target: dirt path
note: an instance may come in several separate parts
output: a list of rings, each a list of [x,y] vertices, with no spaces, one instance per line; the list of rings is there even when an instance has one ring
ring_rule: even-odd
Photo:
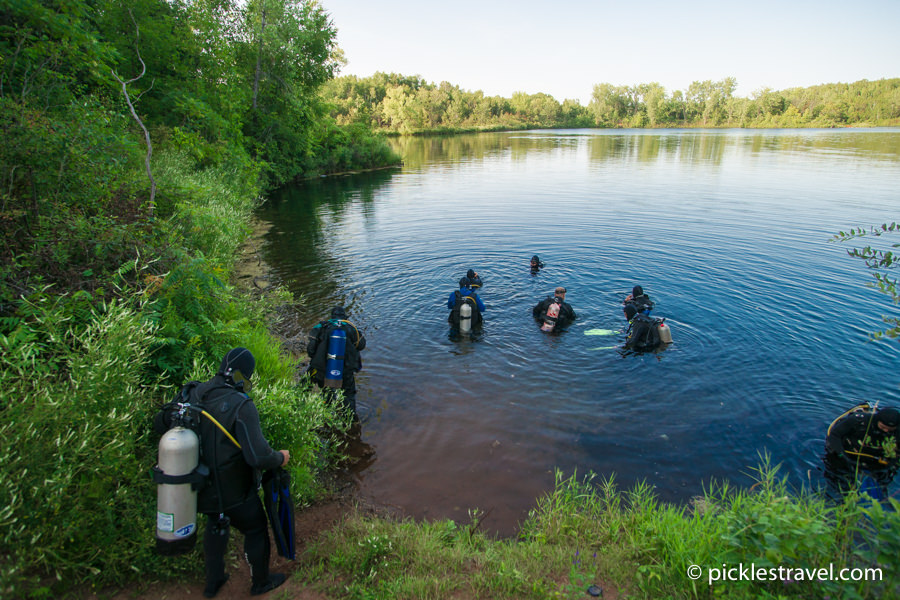
[[[326,531],[331,529],[349,515],[361,510],[364,512],[375,509],[359,507],[352,490],[348,488],[329,500],[297,511],[295,515],[295,537],[298,560],[310,542]],[[194,600],[202,598],[205,584],[201,575],[198,579],[179,582],[154,582],[120,590],[107,590],[83,596],[87,600]],[[216,600],[234,600],[250,598],[250,569],[241,554],[243,536],[232,528],[232,535],[226,562],[229,579],[216,596]],[[291,576],[298,569],[298,561],[290,561],[277,555],[273,548],[270,564],[271,571],[285,573],[288,577],[287,581],[273,593],[259,597],[290,598],[296,600],[325,600],[326,597],[308,588]],[[198,568],[202,569],[202,539],[198,539],[198,547],[191,553],[185,556],[185,560],[197,561]]]

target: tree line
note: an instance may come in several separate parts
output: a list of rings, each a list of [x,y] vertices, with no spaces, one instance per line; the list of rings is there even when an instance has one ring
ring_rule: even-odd
[[[623,86],[601,83],[594,86],[590,102],[586,107],[576,100],[565,100],[561,103],[548,94],[516,92],[510,98],[487,96],[481,91],[468,91],[444,81],[437,85],[425,81],[420,77],[378,72],[369,77],[345,76],[328,81],[322,88],[322,96],[331,107],[331,114],[338,123],[364,123],[379,130],[407,134],[411,133],[534,128],[598,127],[603,128],[729,127],[750,128],[888,126],[900,124],[900,79],[864,80],[849,84],[837,83],[777,91],[767,88],[757,91],[748,98],[735,96],[737,81],[732,76],[716,81],[695,81],[685,90],[668,91],[658,83]]]

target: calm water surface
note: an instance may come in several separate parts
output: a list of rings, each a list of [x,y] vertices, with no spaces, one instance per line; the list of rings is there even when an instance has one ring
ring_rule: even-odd
[[[866,287],[872,278],[861,262],[846,256],[849,245],[828,242],[835,232],[897,219],[900,206],[900,130],[680,131],[540,131],[395,140],[405,166],[394,170],[321,180],[279,191],[258,213],[271,227],[263,252],[279,281],[308,300],[301,318],[310,327],[342,303],[368,338],[358,400],[365,440],[376,448],[376,461],[359,474],[361,493],[417,517],[466,519],[470,507],[490,511],[486,526],[510,535],[539,495],[553,487],[553,469],[613,475],[624,488],[646,479],[665,501],[685,502],[713,478],[748,486],[761,453],[768,452],[797,486],[822,483],[820,456],[825,430],[834,416],[861,400],[899,404],[897,369],[900,347],[897,342],[867,342],[867,333],[882,328],[881,316],[898,314],[886,296]],[[589,328],[622,329],[621,297],[640,283],[671,326],[675,343],[659,354],[625,355],[614,348],[623,338],[584,335]],[[468,268],[477,269],[485,282],[480,294],[487,305],[483,335],[459,341],[448,336],[446,300]],[[531,318],[530,308],[561,284],[580,319],[560,335],[544,335]],[[534,277],[527,264],[538,253],[547,265]]]

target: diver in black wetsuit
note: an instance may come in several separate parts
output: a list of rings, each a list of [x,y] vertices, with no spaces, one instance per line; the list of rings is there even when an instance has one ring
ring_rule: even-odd
[[[887,488],[897,473],[900,453],[900,411],[891,407],[880,408],[877,412],[866,403],[852,408],[836,419],[829,428],[826,436],[824,461],[826,468],[826,477],[842,494],[855,486],[860,475],[869,475],[876,482],[883,495],[887,496]]]
[[[640,284],[633,287],[632,293],[625,297],[622,304],[626,305],[633,304],[638,312],[649,316],[649,315],[654,305],[649,296],[645,294]]]
[[[290,458],[288,450],[274,451],[263,436],[256,407],[246,393],[250,388],[250,379],[255,368],[255,359],[247,348],[234,348],[226,354],[215,377],[204,383],[191,382],[185,387],[191,404],[202,406],[232,437],[228,437],[208,417],[201,417],[199,424],[201,455],[210,472],[210,483],[198,492],[197,509],[208,517],[204,537],[206,584],[203,596],[213,598],[228,579],[224,559],[228,543],[230,525],[236,527],[244,536],[244,553],[251,568],[251,595],[263,594],[281,585],[286,579],[285,574],[269,572],[270,547],[267,518],[258,493],[260,472],[287,464]],[[163,407],[154,418],[154,429],[162,435],[172,427],[181,393],[179,398]]]

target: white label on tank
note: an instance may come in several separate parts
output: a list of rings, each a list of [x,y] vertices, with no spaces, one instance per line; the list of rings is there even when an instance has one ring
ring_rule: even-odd
[[[157,530],[165,532],[174,532],[174,513],[166,513],[157,511]]]

